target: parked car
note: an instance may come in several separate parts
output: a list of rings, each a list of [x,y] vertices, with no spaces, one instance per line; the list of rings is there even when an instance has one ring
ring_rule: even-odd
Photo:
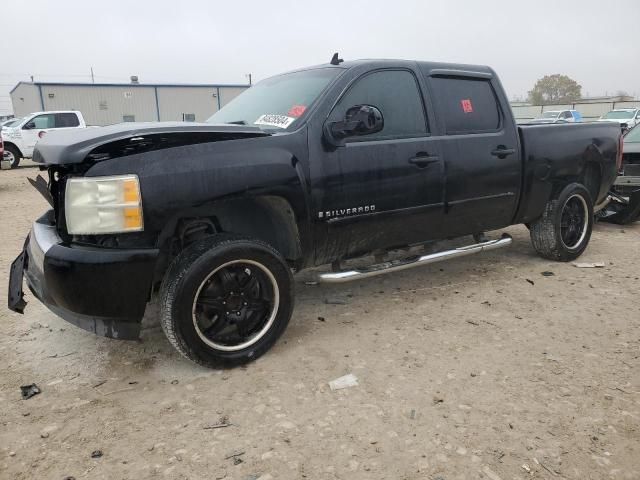
[[[248,89],[202,124],[178,123],[121,124],[102,128],[62,132],[44,137],[35,147],[33,160],[48,170],[48,182],[40,177],[38,186],[53,207],[34,223],[23,250],[12,264],[9,285],[9,309],[23,312],[23,274],[32,293],[56,314],[78,326],[107,337],[137,339],[148,300],[157,294],[161,325],[173,346],[186,357],[205,366],[234,365],[255,359],[267,351],[286,328],[293,311],[294,291],[292,272],[330,263],[333,270],[317,274],[321,282],[341,283],[506,246],[513,240],[507,235],[489,240],[484,232],[522,223],[529,225],[533,247],[544,259],[562,261],[577,259],[588,246],[593,222],[593,203],[603,201],[615,179],[620,158],[621,128],[612,124],[516,125],[501,83],[493,70],[482,66],[393,60],[340,62],[336,54],[330,64],[308,68],[269,78]],[[397,248],[473,234],[472,245],[386,262],[383,253]],[[366,268],[350,268],[345,261],[373,253],[378,262]]]
[[[5,157],[9,160],[12,168],[16,168],[19,164],[22,158],[31,158],[35,144],[40,139],[48,132],[55,130],[62,130],[86,128],[86,124],[81,112],[77,111],[49,111],[47,112],[36,112],[14,122],[10,125],[5,126],[0,130],[0,134],[4,140],[6,153]]]
[[[624,127],[628,129],[633,128],[636,124],[640,123],[640,109],[636,108],[626,108],[624,109],[615,109],[610,111],[604,115],[599,118],[598,121],[611,121],[620,123]]]
[[[582,116],[579,111],[573,110],[554,110],[552,111],[547,111],[543,112],[541,116],[533,120],[532,123],[573,123],[582,121]]]
[[[4,121],[0,123],[0,131],[5,127],[9,127],[18,123],[22,119],[20,118],[13,118],[5,120]]]
[[[6,162],[4,159],[4,145],[1,136],[0,137],[0,169],[8,169],[10,168],[10,164],[8,160]]]
[[[623,157],[621,169],[612,189],[608,204],[600,215],[604,220],[618,224],[628,224],[640,220],[640,123],[625,134],[623,142]]]

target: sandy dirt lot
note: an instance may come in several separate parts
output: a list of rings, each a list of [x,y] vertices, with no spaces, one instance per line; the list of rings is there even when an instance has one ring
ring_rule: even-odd
[[[598,224],[582,261],[604,261],[606,268],[586,269],[542,260],[534,254],[525,227],[509,228],[515,243],[509,248],[343,286],[306,286],[310,271],[297,276],[297,307],[286,334],[268,354],[244,368],[214,371],[195,366],[177,354],[165,339],[150,306],[140,342],[123,342],[96,337],[57,318],[28,294],[29,304],[24,317],[0,307],[0,478],[5,479],[303,479],[640,479],[640,224],[626,227]],[[34,167],[0,172],[0,277],[5,290],[9,264],[18,253],[31,222],[47,205],[25,179],[38,173]],[[357,376],[360,385],[332,392],[327,382],[350,372]],[[35,381],[43,393],[22,401],[19,387]],[[225,428],[208,428],[222,421],[232,424]]]

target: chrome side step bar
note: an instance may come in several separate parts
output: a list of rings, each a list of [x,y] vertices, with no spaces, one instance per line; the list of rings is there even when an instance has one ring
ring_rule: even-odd
[[[318,281],[325,283],[340,283],[367,278],[384,274],[403,270],[419,266],[438,262],[450,259],[501,248],[508,246],[512,243],[512,237],[504,233],[500,239],[487,241],[453,249],[422,256],[398,260],[394,260],[358,269],[335,272],[329,272],[318,275]]]

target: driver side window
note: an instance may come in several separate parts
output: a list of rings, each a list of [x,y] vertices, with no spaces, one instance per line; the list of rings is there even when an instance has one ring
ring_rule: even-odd
[[[343,120],[347,110],[356,105],[369,105],[377,107],[381,111],[384,121],[384,128],[378,133],[347,139],[347,141],[368,141],[386,138],[408,138],[425,136],[427,132],[426,122],[422,100],[416,79],[413,74],[405,70],[384,70],[367,74],[356,81],[342,97],[330,115],[330,121],[338,121]]]
[[[31,120],[26,124],[34,124],[36,129],[45,129],[54,128],[55,125],[54,116],[53,114],[44,114],[42,115],[38,115]]]

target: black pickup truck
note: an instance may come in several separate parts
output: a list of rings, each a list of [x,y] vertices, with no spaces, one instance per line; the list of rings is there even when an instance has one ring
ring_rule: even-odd
[[[485,232],[523,223],[530,228],[533,247],[544,258],[563,261],[575,259],[588,247],[593,221],[593,205],[605,200],[620,162],[621,127],[614,123],[516,126],[502,86],[493,70],[483,66],[390,60],[342,61],[335,56],[331,63],[275,76],[254,85],[202,124],[164,123],[129,124],[49,134],[37,143],[33,158],[48,172],[48,182],[41,177],[35,186],[48,198],[53,208],[35,221],[21,253],[12,265],[9,287],[9,309],[22,312],[25,306],[22,289],[23,275],[31,292],[57,315],[87,330],[114,338],[137,339],[147,303],[154,297],[160,303],[160,322],[170,342],[185,356],[204,365],[234,365],[256,358],[269,349],[283,332],[292,313],[294,297],[292,271],[331,263],[333,269],[318,275],[321,282],[343,282],[508,245],[512,238],[487,239]],[[388,250],[470,235],[475,239],[466,246],[393,261],[384,257]],[[349,259],[366,255],[376,258],[369,268],[350,269],[345,264]]]

